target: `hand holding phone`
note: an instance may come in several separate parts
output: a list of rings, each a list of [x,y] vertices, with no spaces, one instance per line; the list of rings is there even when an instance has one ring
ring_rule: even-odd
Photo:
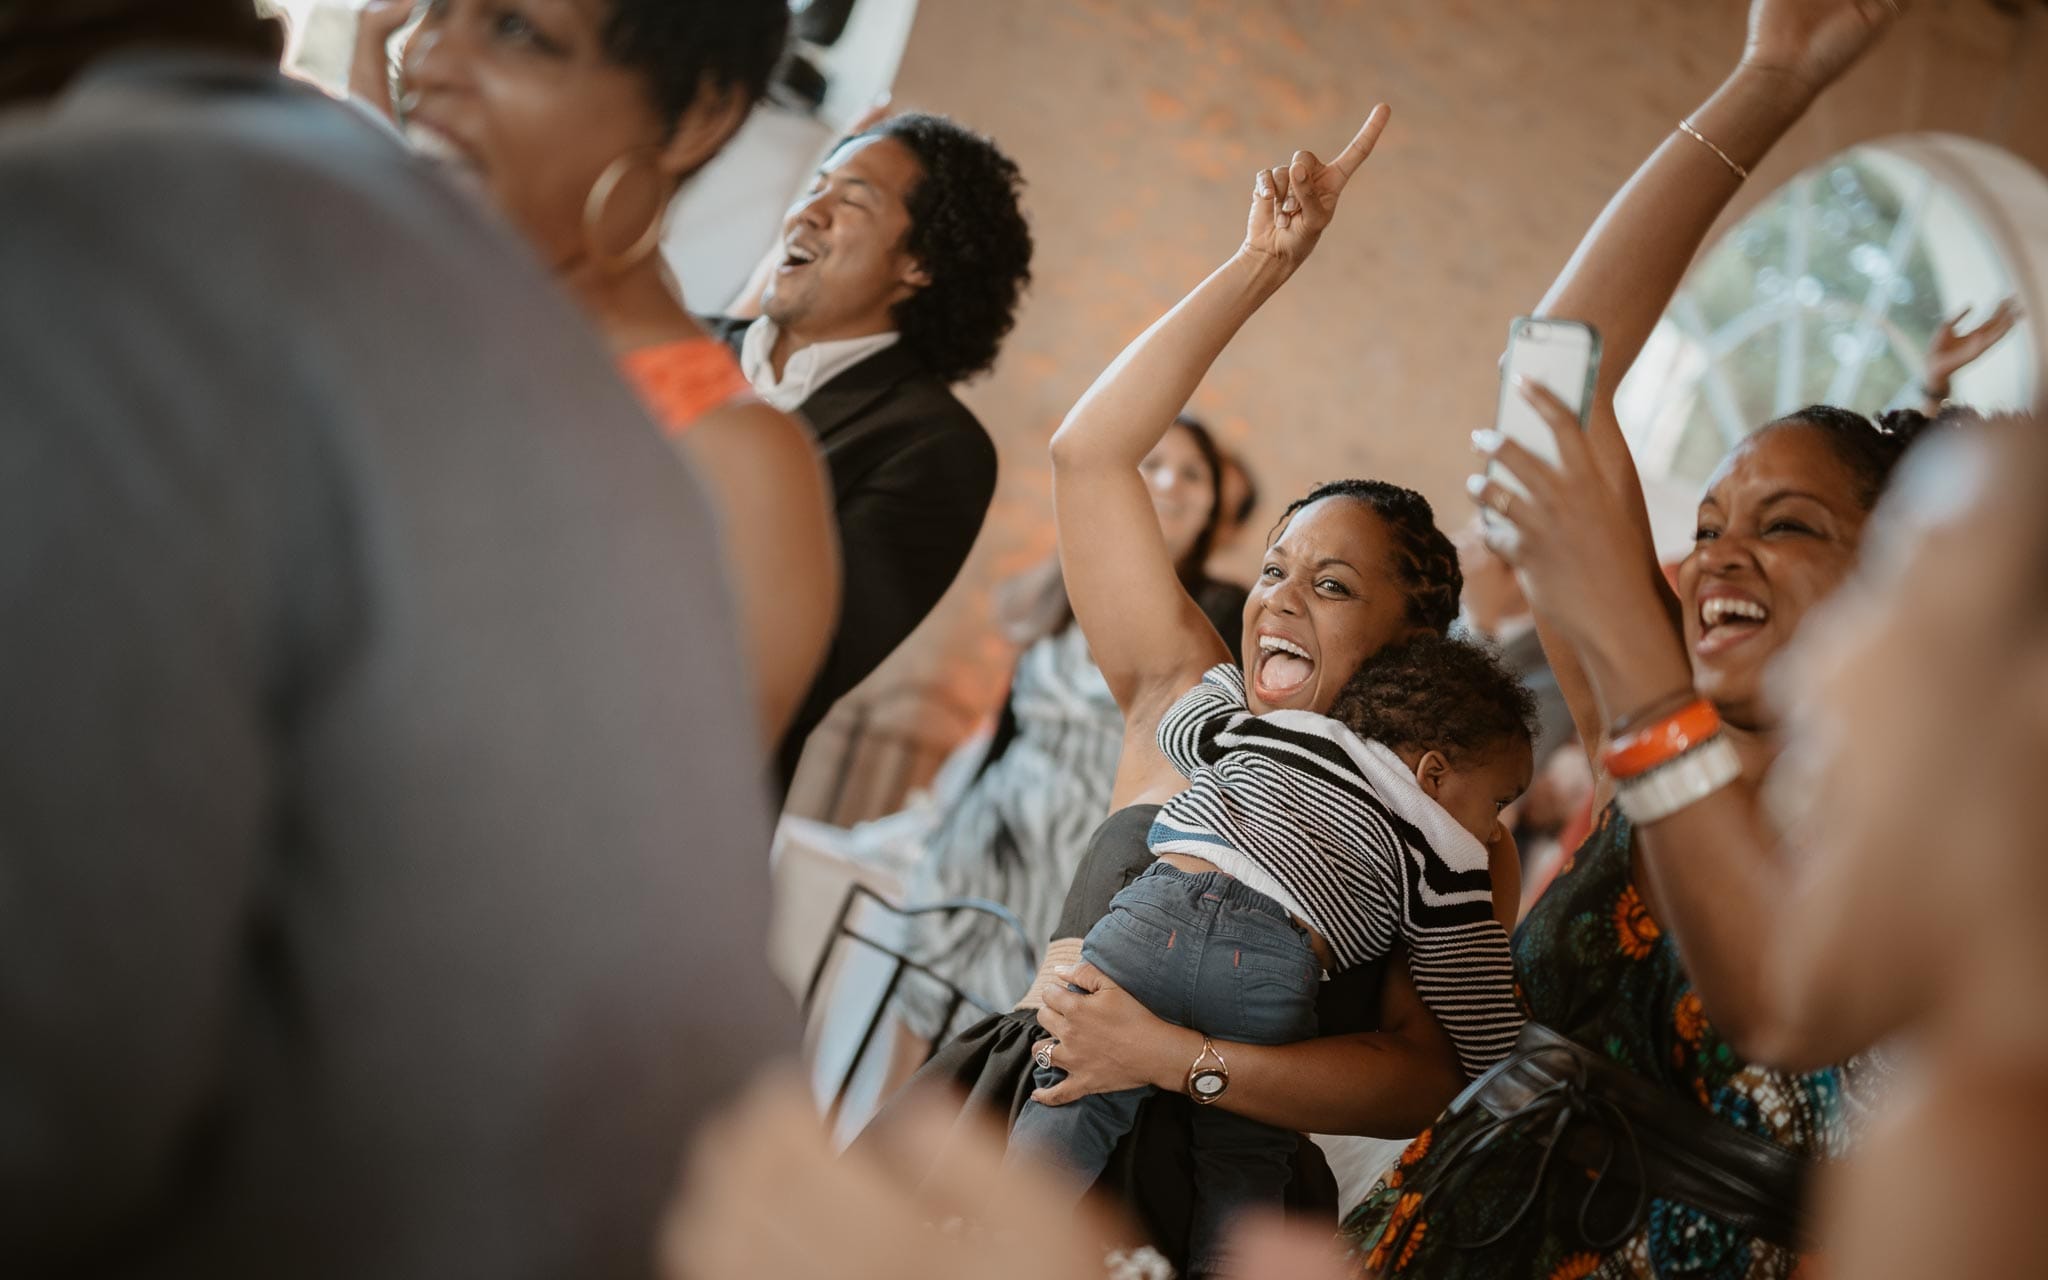
[[[1554,466],[1560,460],[1552,428],[1516,389],[1517,377],[1547,388],[1577,415],[1581,428],[1585,425],[1598,375],[1600,340],[1597,331],[1582,322],[1521,316],[1511,323],[1508,349],[1504,356],[1495,430]],[[1490,462],[1487,476],[1500,486],[1526,496],[1526,489],[1505,467]],[[1500,518],[1490,510],[1484,514],[1489,523]]]

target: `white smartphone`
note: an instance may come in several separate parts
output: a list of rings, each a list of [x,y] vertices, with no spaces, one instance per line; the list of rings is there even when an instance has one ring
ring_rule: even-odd
[[[1598,376],[1600,341],[1597,331],[1582,322],[1521,316],[1511,323],[1508,347],[1501,365],[1502,373],[1495,429],[1553,465],[1560,461],[1552,428],[1514,386],[1516,375],[1548,389],[1576,414],[1583,430]],[[1519,480],[1497,464],[1489,464],[1489,478],[1518,493],[1526,493]]]

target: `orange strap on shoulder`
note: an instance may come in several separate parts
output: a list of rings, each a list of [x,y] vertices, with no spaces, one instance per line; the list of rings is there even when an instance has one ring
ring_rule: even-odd
[[[659,425],[671,436],[682,434],[707,412],[750,395],[751,386],[731,352],[717,340],[701,337],[631,351],[621,358],[620,366]]]

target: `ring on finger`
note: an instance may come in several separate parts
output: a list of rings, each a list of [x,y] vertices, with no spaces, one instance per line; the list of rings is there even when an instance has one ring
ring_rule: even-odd
[[[1033,1051],[1033,1059],[1036,1066],[1042,1070],[1053,1070],[1052,1054],[1054,1049],[1059,1043],[1058,1039],[1048,1038],[1040,1041]]]
[[[1504,488],[1496,487],[1486,500],[1488,506],[1498,514],[1504,517],[1509,516],[1509,508],[1513,500],[1513,495]]]

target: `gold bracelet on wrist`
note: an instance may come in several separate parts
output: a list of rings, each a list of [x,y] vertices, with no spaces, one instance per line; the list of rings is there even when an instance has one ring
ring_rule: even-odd
[[[1678,126],[1681,131],[1711,151],[1726,165],[1739,181],[1746,181],[1749,176],[1749,170],[1737,162],[1724,150],[1706,137],[1686,119],[1681,119]]]

